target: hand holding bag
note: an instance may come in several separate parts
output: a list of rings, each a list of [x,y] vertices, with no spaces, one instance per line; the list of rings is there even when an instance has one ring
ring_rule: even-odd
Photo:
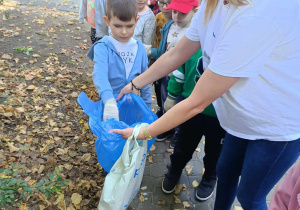
[[[148,125],[147,123],[143,123],[135,126],[132,135],[128,138],[126,142],[122,153],[120,157],[113,166],[110,172],[106,177],[103,189],[98,208],[100,210],[125,210],[129,205],[137,193],[139,191],[144,171],[147,153],[147,141],[139,140],[136,139],[139,133],[142,128]]]

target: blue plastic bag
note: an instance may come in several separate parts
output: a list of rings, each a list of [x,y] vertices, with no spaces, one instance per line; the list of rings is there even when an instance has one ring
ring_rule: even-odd
[[[128,94],[123,96],[117,103],[119,111],[119,122],[114,119],[110,119],[106,121],[102,121],[103,110],[104,106],[102,100],[95,102],[89,100],[86,94],[83,92],[79,94],[77,100],[83,110],[89,117],[89,126],[93,134],[97,136],[95,143],[96,151],[99,164],[104,168],[104,170],[109,172],[114,164],[118,159],[122,153],[124,146],[126,142],[121,135],[113,133],[107,133],[112,129],[122,129],[130,127],[134,127],[136,124],[145,123],[152,124],[157,118],[156,114],[151,111],[147,106],[141,97],[135,94]],[[154,138],[148,142],[147,152],[148,152],[155,140]]]

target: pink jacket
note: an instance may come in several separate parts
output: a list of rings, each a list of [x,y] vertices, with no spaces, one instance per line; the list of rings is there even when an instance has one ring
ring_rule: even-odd
[[[269,207],[269,210],[300,210],[300,161],[294,165],[288,172],[284,180],[280,183],[276,189],[274,194],[271,200],[271,203]]]

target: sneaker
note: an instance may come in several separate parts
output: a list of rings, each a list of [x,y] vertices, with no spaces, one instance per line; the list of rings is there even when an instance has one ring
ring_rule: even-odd
[[[180,138],[181,137],[179,131],[176,131],[173,137],[169,146],[171,149],[174,149],[176,143]]]
[[[156,139],[156,141],[163,141],[172,136],[173,134],[174,136],[174,129],[170,130],[157,136]]]
[[[205,201],[209,199],[213,194],[214,189],[216,184],[217,179],[216,176],[207,176],[204,174],[200,183],[197,188],[195,197],[200,201]]]
[[[180,173],[174,172],[173,173],[170,166],[167,166],[168,168],[169,169],[167,174],[165,174],[165,177],[162,182],[162,191],[165,193],[169,194],[173,192],[174,192],[176,185],[181,175],[181,171]]]

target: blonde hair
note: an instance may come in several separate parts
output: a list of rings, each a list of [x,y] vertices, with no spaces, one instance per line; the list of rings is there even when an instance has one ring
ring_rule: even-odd
[[[207,21],[211,19],[216,8],[218,3],[218,1],[225,1],[223,0],[206,0],[207,2],[205,13],[205,23],[207,23]],[[234,5],[236,7],[242,6],[248,4],[248,1],[246,0],[226,0],[228,3]],[[199,0],[199,5],[202,1],[203,0]]]

